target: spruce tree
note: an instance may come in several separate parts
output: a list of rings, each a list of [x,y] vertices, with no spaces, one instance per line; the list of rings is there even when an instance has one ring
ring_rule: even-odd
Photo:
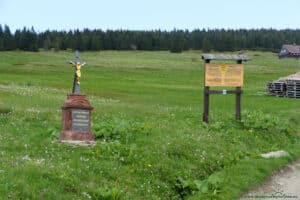
[[[3,51],[4,50],[3,37],[3,30],[1,24],[0,25],[0,51]]]

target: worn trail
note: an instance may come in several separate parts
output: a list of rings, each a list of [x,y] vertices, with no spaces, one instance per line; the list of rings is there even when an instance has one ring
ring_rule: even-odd
[[[300,159],[297,160],[297,161],[280,170],[275,173],[270,177],[268,179],[263,185],[257,187],[250,191],[246,194],[241,197],[240,200],[253,199],[262,199],[267,200],[265,199],[290,200],[300,200]]]

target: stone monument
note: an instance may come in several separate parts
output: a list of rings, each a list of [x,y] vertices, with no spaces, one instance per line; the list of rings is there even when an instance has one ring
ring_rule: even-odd
[[[81,63],[79,60],[79,54],[77,50],[75,52],[75,61],[67,61],[67,63],[72,64],[75,68],[74,80],[73,85],[72,93],[67,95],[67,98],[61,108],[62,110],[62,129],[59,140],[62,142],[68,142],[72,143],[81,142],[90,142],[95,140],[95,136],[91,131],[91,112],[93,108],[90,103],[86,97],[86,95],[80,94],[80,87],[81,67],[87,64],[84,62]]]

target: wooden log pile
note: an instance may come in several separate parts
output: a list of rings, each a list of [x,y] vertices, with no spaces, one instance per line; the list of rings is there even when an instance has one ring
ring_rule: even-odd
[[[267,90],[268,94],[275,96],[283,97],[296,98],[300,98],[300,72],[286,77],[280,78],[280,79],[267,84]]]
[[[300,98],[300,79],[296,80],[288,80],[286,85],[287,89],[286,92],[286,96],[292,98]]]

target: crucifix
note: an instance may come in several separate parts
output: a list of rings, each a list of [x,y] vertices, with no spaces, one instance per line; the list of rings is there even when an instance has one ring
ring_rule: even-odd
[[[65,143],[78,144],[78,142],[82,143],[86,143],[89,145],[94,145],[95,135],[91,131],[91,112],[93,108],[86,96],[87,95],[80,94],[80,89],[81,67],[87,64],[79,60],[79,53],[77,49],[75,52],[75,60],[73,61],[68,60],[67,63],[72,64],[75,68],[74,79],[72,93],[67,95],[67,99],[64,102],[63,106],[61,107],[62,111],[62,130],[60,134],[60,141]]]
[[[75,59],[74,61],[68,60],[67,63],[72,64],[75,68],[74,80],[73,85],[72,93],[75,94],[80,94],[80,83],[81,71],[81,67],[87,64],[85,63],[87,62],[82,62],[82,64],[79,60],[79,53],[77,49],[75,52]]]

